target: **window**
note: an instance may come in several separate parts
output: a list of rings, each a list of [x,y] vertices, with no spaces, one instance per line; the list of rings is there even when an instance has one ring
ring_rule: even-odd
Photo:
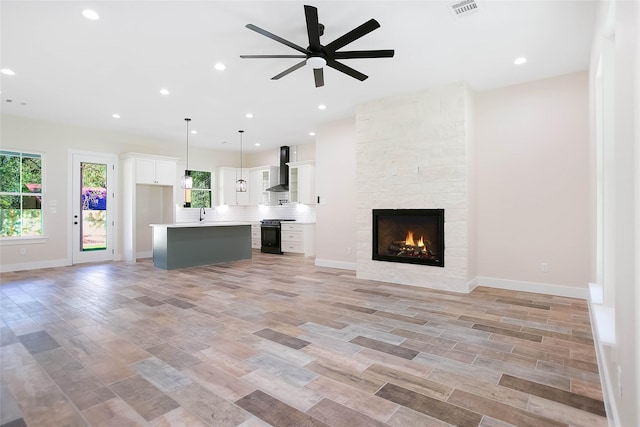
[[[6,151],[0,151],[0,237],[38,237],[43,235],[42,218],[42,158],[40,154]]]
[[[193,179],[193,187],[191,191],[191,208],[210,208],[212,205],[212,191],[211,172],[199,171],[191,171],[191,175]]]

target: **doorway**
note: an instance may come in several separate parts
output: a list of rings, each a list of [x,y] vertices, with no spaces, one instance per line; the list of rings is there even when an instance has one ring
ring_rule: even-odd
[[[115,221],[114,217],[115,207],[115,194],[117,186],[115,179],[115,160],[114,156],[103,154],[72,153],[72,264],[113,260],[115,251],[114,236]]]

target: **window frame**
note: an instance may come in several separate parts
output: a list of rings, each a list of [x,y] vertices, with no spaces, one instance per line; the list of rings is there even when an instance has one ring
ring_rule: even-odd
[[[209,206],[204,206],[204,208],[214,208],[214,181],[215,175],[212,171],[202,170],[189,170],[192,177],[194,172],[209,173],[209,188],[200,188],[192,187],[189,191],[191,192],[190,196],[191,200],[191,204],[190,208],[199,209],[203,207],[198,207],[193,205],[194,199],[194,192],[209,192]],[[194,180],[194,186],[195,184],[195,178]]]
[[[16,236],[0,236],[0,245],[4,246],[7,245],[36,244],[45,243],[48,239],[46,232],[46,219],[45,210],[46,188],[46,153],[38,150],[31,150],[17,149],[6,147],[2,147],[0,153],[11,153],[19,154],[21,159],[24,157],[34,157],[39,156],[40,160],[40,166],[41,182],[40,193],[28,193],[22,192],[22,184],[20,188],[21,191],[13,192],[0,191],[0,195],[16,195],[21,197],[36,194],[40,194],[41,218],[41,231],[40,235]],[[22,205],[20,210],[22,213]],[[19,178],[22,180],[22,176]]]

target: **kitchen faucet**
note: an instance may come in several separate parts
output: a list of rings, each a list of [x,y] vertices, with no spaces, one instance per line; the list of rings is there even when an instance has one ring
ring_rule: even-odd
[[[203,215],[206,215],[206,212],[204,207],[201,207],[199,211],[200,217],[199,221],[203,221]]]

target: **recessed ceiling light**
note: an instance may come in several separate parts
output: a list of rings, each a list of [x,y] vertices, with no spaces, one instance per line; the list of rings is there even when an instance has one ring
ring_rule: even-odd
[[[323,110],[325,110],[327,108],[326,105],[322,104],[321,103],[318,107],[318,109]]]
[[[113,116],[112,117],[115,119],[119,119],[121,116],[119,114],[115,113],[111,115]]]
[[[309,132],[309,136],[315,136],[315,132]]]
[[[250,119],[254,117],[252,113],[248,113],[245,115],[247,116],[245,117]]]
[[[6,68],[2,68],[4,69],[0,69],[0,73],[11,76],[15,75],[15,72],[13,70]]]
[[[262,144],[258,143],[253,144],[257,147],[258,147]]]
[[[199,132],[196,130],[191,130],[190,133],[192,134],[196,134]]]
[[[527,62],[527,58],[523,57],[519,57],[515,59],[514,62],[515,65],[521,65]]]
[[[160,90],[160,94],[165,95],[169,95],[169,93],[170,93],[168,89],[167,89],[164,88]]]
[[[219,71],[224,71],[226,68],[225,64],[221,63],[216,63],[214,66],[215,69]]]
[[[84,11],[83,9],[82,15],[86,18],[90,20],[97,20],[99,19],[99,15],[93,10],[89,9],[85,9]]]

